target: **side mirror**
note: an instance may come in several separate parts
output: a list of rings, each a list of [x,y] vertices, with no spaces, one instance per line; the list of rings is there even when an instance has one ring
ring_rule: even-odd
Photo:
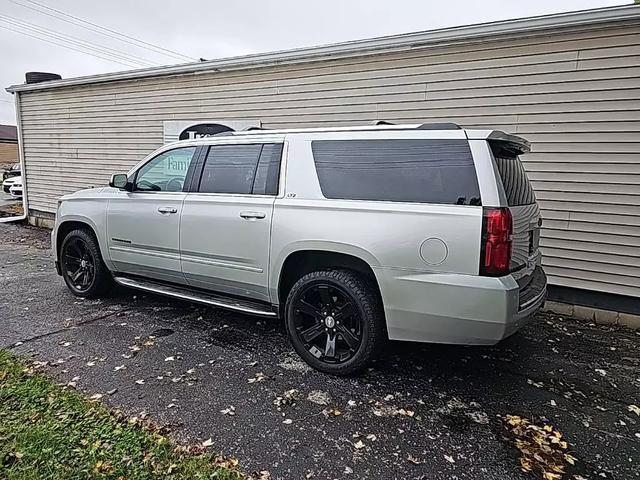
[[[130,184],[128,178],[126,174],[113,174],[110,179],[109,186],[115,188],[123,190],[130,190]]]

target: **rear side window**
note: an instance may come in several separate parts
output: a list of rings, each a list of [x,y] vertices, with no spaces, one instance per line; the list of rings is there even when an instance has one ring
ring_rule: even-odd
[[[495,162],[500,175],[507,200],[509,206],[516,206],[534,204],[536,201],[535,195],[522,164],[518,157],[495,156]]]
[[[271,195],[277,195],[282,144],[238,144],[234,145],[214,145],[210,147],[204,165],[198,191],[204,193],[254,194]]]
[[[312,142],[312,149],[321,189],[325,198],[402,202],[473,205],[481,205],[480,193],[471,151],[466,140],[455,140],[383,139],[377,140],[321,140]]]
[[[283,144],[264,144],[261,153],[256,174],[253,185],[253,194],[272,195],[277,195],[278,191],[279,178],[281,157],[282,157]]]

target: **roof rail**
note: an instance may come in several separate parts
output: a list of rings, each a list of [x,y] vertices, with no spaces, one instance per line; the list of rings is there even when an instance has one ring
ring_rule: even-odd
[[[250,126],[242,130],[243,131],[247,131],[264,130],[269,130],[263,127],[254,126]]]
[[[445,122],[443,123],[424,123],[418,126],[417,129],[426,130],[458,130],[462,128],[459,125],[451,122]]]
[[[397,125],[394,123],[383,120],[378,120],[373,122],[373,125],[377,126],[384,125]]]

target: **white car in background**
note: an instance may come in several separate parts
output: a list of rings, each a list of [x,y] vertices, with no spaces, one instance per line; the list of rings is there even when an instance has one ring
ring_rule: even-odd
[[[4,193],[10,193],[10,189],[13,185],[17,183],[21,184],[22,183],[21,178],[22,177],[18,175],[18,176],[9,177],[4,180],[2,184],[3,189]]]
[[[13,180],[12,184],[9,187],[9,192],[12,196],[17,197],[22,197],[23,191],[22,176],[14,177],[6,180],[3,184],[3,188],[6,182]]]

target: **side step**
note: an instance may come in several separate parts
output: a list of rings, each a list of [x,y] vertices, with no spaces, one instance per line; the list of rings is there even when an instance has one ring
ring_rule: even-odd
[[[278,315],[269,306],[256,302],[228,297],[222,295],[191,290],[183,287],[163,284],[147,280],[119,276],[121,277],[114,277],[114,281],[119,284],[126,287],[142,290],[148,292],[203,304],[253,315],[268,317],[275,317]]]

